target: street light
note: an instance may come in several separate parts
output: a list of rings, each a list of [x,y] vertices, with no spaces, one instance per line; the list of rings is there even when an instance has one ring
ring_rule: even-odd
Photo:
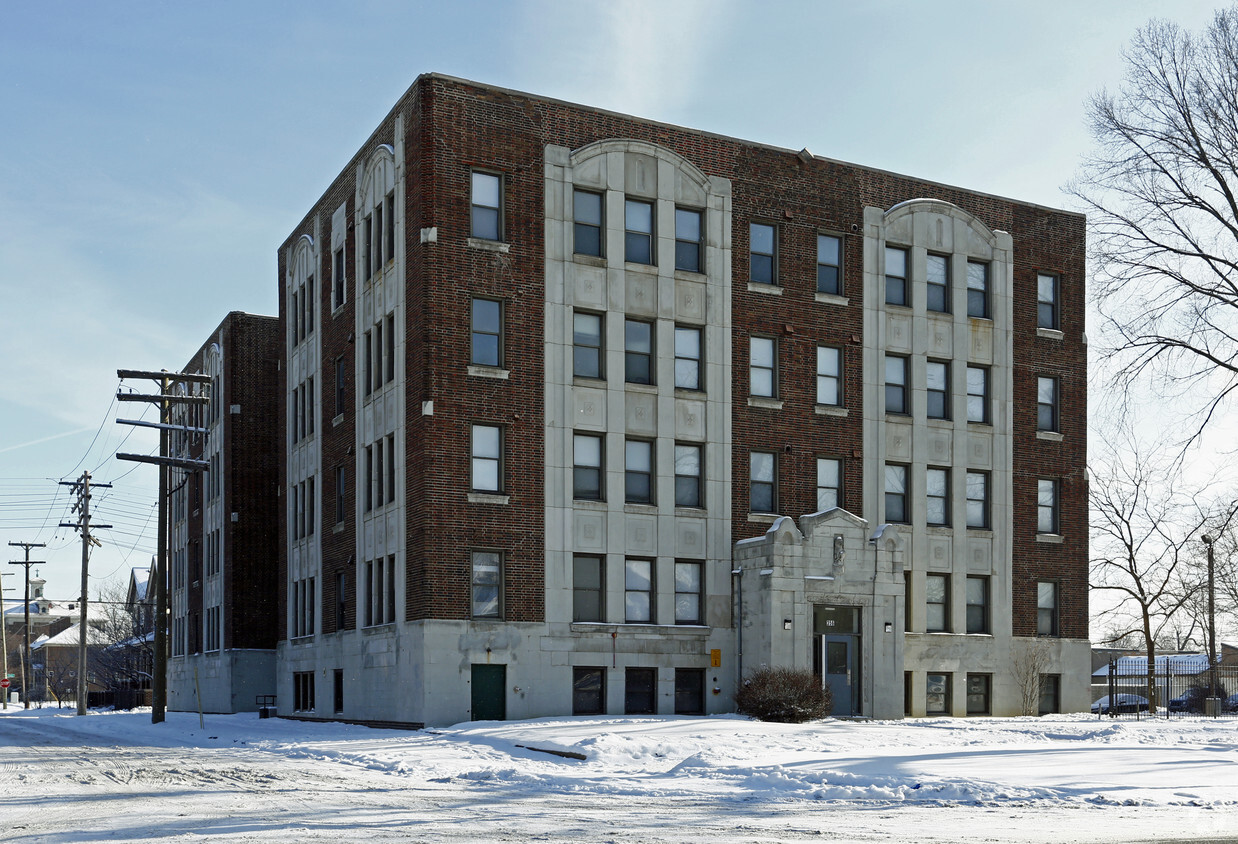
[[[1213,538],[1207,534],[1201,537],[1207,548],[1208,578],[1208,652],[1207,656],[1209,668],[1209,698],[1215,699],[1217,695],[1217,679],[1215,654],[1216,650],[1215,631],[1215,591]],[[1215,707],[1216,703],[1214,699],[1207,705]]]

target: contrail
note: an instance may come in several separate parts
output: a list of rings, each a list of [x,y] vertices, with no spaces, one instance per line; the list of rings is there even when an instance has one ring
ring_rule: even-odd
[[[72,430],[30,441],[23,443],[2,448],[0,448],[0,453],[3,453],[27,447],[78,434],[92,430],[90,426]]]

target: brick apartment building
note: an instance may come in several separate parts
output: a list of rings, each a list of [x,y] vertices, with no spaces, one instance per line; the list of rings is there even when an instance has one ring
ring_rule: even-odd
[[[418,78],[280,248],[280,498],[278,693],[281,715],[428,724],[575,713],[729,712],[738,679],[761,664],[812,667],[834,691],[836,714],[1017,714],[1022,693],[1012,668],[1036,648],[1047,660],[1038,683],[1042,710],[1080,710],[1088,701],[1084,219],[1077,215],[786,150],[427,73]]]
[[[255,710],[255,695],[274,693],[279,584],[276,580],[280,497],[278,466],[281,453],[277,380],[280,350],[278,318],[231,311],[182,370],[212,377],[201,391],[210,400],[202,405],[176,405],[172,422],[206,433],[174,432],[169,446],[172,456],[207,461],[207,471],[171,470],[170,591],[170,656],[168,666],[168,708],[226,713]]]

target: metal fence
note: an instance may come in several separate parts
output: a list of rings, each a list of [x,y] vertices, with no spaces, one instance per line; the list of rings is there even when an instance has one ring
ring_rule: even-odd
[[[1213,717],[1238,719],[1238,666],[1216,666],[1214,679],[1208,669],[1196,674],[1154,672],[1150,680],[1147,671],[1136,672],[1126,668],[1120,669],[1116,660],[1110,662],[1106,677],[1094,678],[1093,695],[1092,713],[1102,717],[1143,718],[1192,718]]]

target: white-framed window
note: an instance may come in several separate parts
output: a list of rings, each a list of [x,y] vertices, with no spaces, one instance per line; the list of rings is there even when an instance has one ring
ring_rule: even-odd
[[[625,622],[630,623],[655,623],[654,613],[654,561],[647,559],[639,559],[627,558],[625,562]]]
[[[471,303],[471,328],[470,363],[478,366],[501,367],[503,363],[503,344],[502,340],[503,314],[502,302],[484,298],[472,298]]]
[[[603,332],[603,316],[595,313],[575,311],[573,315],[573,373],[574,377],[593,378],[604,378]]]
[[[703,578],[704,563],[697,561],[675,561],[675,624],[701,625],[704,621],[702,612]]]
[[[675,443],[674,466],[675,507],[704,507],[703,494],[703,446],[699,444],[683,443]]]
[[[1037,484],[1037,532],[1043,534],[1060,534],[1059,483],[1056,479],[1039,478]]]
[[[836,235],[824,234],[817,234],[817,292],[832,295],[842,295],[842,238]]]
[[[585,500],[603,500],[603,436],[597,435],[576,433],[573,438],[573,498]]]
[[[778,396],[778,344],[776,339],[771,337],[754,336],[750,338],[750,396],[774,398]]]
[[[842,406],[842,352],[840,348],[825,346],[818,346],[816,350],[817,367],[816,382],[816,402],[821,405]]]
[[[950,470],[946,468],[930,467],[926,469],[926,521],[928,525],[939,526],[948,526],[950,522]]]
[[[625,199],[625,261],[632,263],[654,264],[653,240],[654,224],[653,202],[630,199]]]
[[[1059,381],[1056,377],[1037,376],[1037,431],[1055,432],[1059,431]]]
[[[498,174],[478,171],[472,171],[471,176],[471,236],[480,239],[496,241],[503,240],[503,214],[502,179]]]
[[[967,272],[968,316],[976,318],[990,318],[989,269],[989,264],[975,261],[969,261],[967,265]]]
[[[699,273],[703,271],[702,251],[703,213],[697,209],[675,208],[675,269],[690,272]]]
[[[573,622],[601,622],[605,620],[604,615],[605,603],[604,598],[605,570],[603,557],[595,555],[576,555],[573,559]]]
[[[495,425],[473,424],[471,428],[471,490],[479,492],[497,493],[503,489],[502,428]]]
[[[603,253],[604,240],[602,236],[603,226],[603,196],[599,193],[577,189],[573,193],[573,250],[577,254],[601,257]]]
[[[625,503],[652,504],[654,500],[653,478],[654,474],[654,444],[646,440],[627,439],[625,443]]]
[[[948,632],[950,612],[949,603],[950,592],[949,587],[949,576],[941,574],[928,574],[925,578],[926,632]]]
[[[967,422],[990,424],[989,379],[989,369],[985,367],[968,365],[966,370],[967,384]]]
[[[908,501],[908,466],[900,464],[886,464],[884,468],[884,505],[885,521],[889,523],[905,523],[909,522]]]
[[[752,451],[750,455],[750,511],[756,513],[777,513],[777,454],[772,452]]]
[[[911,409],[909,400],[908,381],[908,359],[903,356],[886,354],[885,359],[885,412],[896,414],[909,414]]]
[[[1037,273],[1037,324],[1038,328],[1055,329],[1060,329],[1059,314],[1059,299],[1060,277],[1054,274]]]
[[[926,307],[928,311],[945,312],[950,312],[950,290],[949,257],[941,255],[929,254],[927,258],[926,269]]]
[[[840,458],[818,457],[816,461],[816,502],[817,512],[823,512],[827,510],[842,506],[842,462]]]
[[[648,385],[654,383],[654,328],[652,323],[643,320],[625,319],[625,382]]]
[[[703,390],[702,373],[703,357],[702,353],[703,345],[702,339],[703,329],[699,327],[676,325],[675,330],[675,389]]]
[[[926,414],[927,418],[944,419],[950,419],[951,388],[950,383],[950,363],[942,361],[930,360],[926,362]]]
[[[482,551],[476,550],[471,552],[471,572],[472,617],[477,618],[500,618],[502,610],[502,554],[497,551]]]
[[[749,236],[750,282],[773,285],[778,284],[777,259],[777,228],[771,224],[754,222],[749,225]]]
[[[1059,635],[1059,592],[1058,583],[1051,581],[1038,581],[1037,586],[1037,636],[1055,637]]]
[[[966,474],[966,493],[967,527],[975,529],[987,529],[991,528],[990,511],[990,477],[988,472],[969,470]]]
[[[966,581],[966,633],[989,633],[989,578],[985,576],[967,576]]]
[[[909,303],[908,292],[908,254],[905,248],[887,246],[885,250],[885,300],[887,304],[905,306]]]

